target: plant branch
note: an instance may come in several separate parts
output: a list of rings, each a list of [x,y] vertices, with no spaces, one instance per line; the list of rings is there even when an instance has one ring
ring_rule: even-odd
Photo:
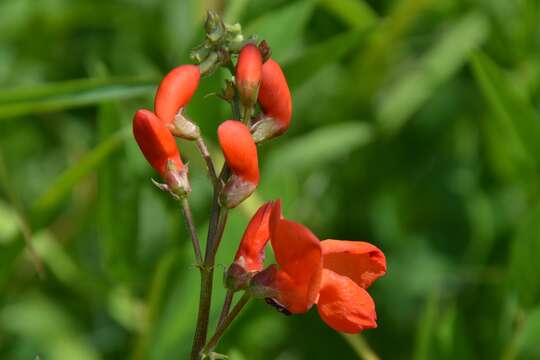
[[[196,140],[196,144],[198,149],[202,156],[206,164],[208,174],[212,182],[215,189],[219,189],[221,186],[219,179],[216,172],[215,167],[212,160],[205,142],[201,135]]]
[[[228,315],[224,319],[218,327],[215,333],[209,341],[204,347],[202,351],[203,356],[213,351],[218,344],[225,331],[226,331],[231,324],[233,320],[237,317],[240,312],[249,301],[251,297],[246,291],[236,304]]]
[[[191,356],[191,360],[199,360],[201,351],[206,341],[207,333],[208,331],[209,317],[211,306],[213,279],[213,269],[204,265],[201,268],[201,283],[197,324],[193,341]]]
[[[234,292],[231,290],[227,290],[223,306],[218,322],[216,329],[220,327],[226,317],[229,313],[231,304],[234,297]]]
[[[185,220],[187,230],[190,235],[192,243],[194,250],[196,262],[199,267],[202,265],[203,260],[201,252],[200,243],[194,223],[190,206],[187,198],[183,198],[181,201],[182,205],[182,209]]]

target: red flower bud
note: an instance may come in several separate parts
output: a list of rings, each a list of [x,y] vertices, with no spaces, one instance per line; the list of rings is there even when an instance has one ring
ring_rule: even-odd
[[[169,190],[178,196],[189,193],[189,184],[187,181],[187,169],[182,162],[176,143],[175,139],[156,115],[150,111],[144,109],[136,112],[133,121],[133,130],[134,136],[144,156],[151,165],[161,176],[167,183]]]
[[[223,205],[229,208],[233,208],[250,196],[256,188],[259,182],[259,174],[257,150],[251,134],[248,128],[241,122],[234,120],[227,120],[220,125],[218,129],[218,139],[228,165],[232,172],[232,176],[225,186],[221,195],[221,201]]]
[[[292,114],[292,103],[291,96],[286,79],[278,63],[271,59],[264,63],[262,70],[262,76],[258,96],[258,100],[262,110],[263,114],[262,118],[253,126],[253,136],[256,142],[260,142],[280,135],[288,129]]]
[[[200,80],[200,72],[199,67],[192,65],[183,65],[173,69],[164,77],[159,86],[155,97],[154,108],[156,114],[167,126],[172,131],[174,135],[190,139],[196,138],[200,135],[198,126],[194,124],[183,116],[181,112],[184,107],[188,104],[197,88]]]
[[[257,100],[257,95],[261,79],[262,67],[262,57],[258,48],[253,44],[247,44],[242,49],[239,56],[236,69],[236,82],[242,105],[247,108],[252,107]]]

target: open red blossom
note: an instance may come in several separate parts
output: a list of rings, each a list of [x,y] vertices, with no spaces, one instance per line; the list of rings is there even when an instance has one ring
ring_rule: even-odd
[[[256,142],[267,140],[282,134],[288,129],[292,114],[292,103],[291,96],[286,79],[278,63],[269,58],[262,66],[262,76],[258,96],[258,101],[261,107],[263,114],[262,118],[253,126],[253,135]]]
[[[258,164],[257,149],[249,130],[243,123],[235,120],[227,120],[220,125],[218,129],[218,138],[228,166],[233,174],[223,190],[221,199],[223,205],[229,208],[234,207],[251,195],[256,188],[259,182],[259,169]]]
[[[386,273],[386,262],[384,254],[375,246],[365,242],[334,240],[321,241],[303,225],[284,219],[281,213],[280,202],[276,201],[273,205],[269,223],[270,239],[278,266],[272,265],[254,277],[252,286],[254,295],[269,296],[280,311],[288,313],[305,313],[316,303],[321,318],[331,327],[338,331],[349,333],[356,333],[363,330],[376,327],[375,303],[366,290],[375,280]]]
[[[183,65],[175,68],[166,75],[161,82],[157,90],[154,103],[154,109],[157,116],[166,124],[172,124],[177,113],[188,104],[195,92],[198,86],[200,78],[200,71],[198,66],[194,65]]]
[[[246,107],[251,107],[257,100],[258,91],[261,79],[262,67],[262,56],[257,46],[253,44],[247,44],[242,49],[239,56],[236,68],[236,82],[241,102]]]
[[[143,109],[136,112],[133,121],[133,130],[134,136],[144,156],[154,169],[165,179],[171,163],[178,171],[182,169],[184,165],[182,163],[175,139],[155,114],[148,110]]]

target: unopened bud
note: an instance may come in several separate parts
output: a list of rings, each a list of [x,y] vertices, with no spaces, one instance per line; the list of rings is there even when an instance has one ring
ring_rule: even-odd
[[[251,108],[256,103],[259,87],[261,81],[262,67],[262,58],[261,53],[255,44],[248,44],[241,49],[236,68],[236,82],[241,102],[244,108]]]

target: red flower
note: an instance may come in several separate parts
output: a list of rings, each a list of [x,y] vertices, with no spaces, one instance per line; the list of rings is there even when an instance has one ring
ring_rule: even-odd
[[[286,79],[278,63],[271,59],[264,63],[262,70],[262,76],[258,96],[258,100],[262,110],[263,114],[262,118],[253,126],[253,135],[256,142],[267,140],[282,134],[288,129],[292,114],[292,103],[291,96]]]
[[[259,173],[257,151],[256,146],[249,130],[243,123],[235,120],[227,120],[220,125],[218,129],[218,138],[228,166],[233,174],[223,190],[221,198],[222,204],[228,208],[232,208],[236,206],[248,197],[256,188],[259,182]]]
[[[171,70],[163,79],[158,87],[154,102],[154,109],[157,116],[165,123],[167,127],[174,135],[188,139],[195,139],[201,135],[198,126],[182,115],[183,108],[188,104],[195,92],[198,86],[200,78],[200,71],[198,66],[192,65],[182,65]]]
[[[168,184],[168,190],[179,196],[189,192],[189,185],[187,181],[187,170],[182,161],[174,138],[157,116],[149,110],[142,109],[136,112],[133,121],[133,130],[134,136],[142,152],[146,159]]]
[[[278,266],[273,265],[253,277],[251,288],[254,294],[272,298],[270,302],[283,312],[292,313],[305,313],[316,303],[321,318],[331,327],[338,331],[350,333],[356,333],[365,329],[377,327],[374,302],[365,289],[386,272],[386,262],[384,254],[376,247],[366,242],[331,240],[320,241],[303,225],[282,218],[279,200],[273,206],[269,224],[270,238]]]
[[[241,101],[244,107],[251,107],[257,101],[257,94],[261,80],[262,66],[262,58],[261,53],[255,44],[247,44],[242,49],[239,56],[236,68],[236,82]]]

